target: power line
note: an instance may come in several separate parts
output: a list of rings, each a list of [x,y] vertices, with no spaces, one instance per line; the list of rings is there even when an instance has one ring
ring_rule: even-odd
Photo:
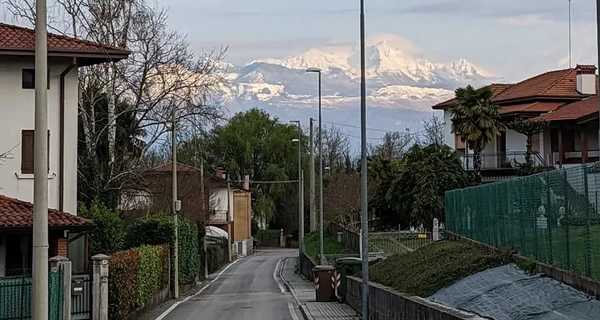
[[[297,183],[300,181],[298,180],[275,180],[261,181],[253,180],[255,181],[250,181],[247,183],[254,184],[268,184],[287,183]],[[244,183],[247,181],[241,180],[231,180],[231,182]]]

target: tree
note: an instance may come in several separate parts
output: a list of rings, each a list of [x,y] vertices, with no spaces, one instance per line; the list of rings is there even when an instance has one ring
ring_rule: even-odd
[[[324,220],[330,222],[332,221],[352,231],[360,231],[361,193],[360,174],[352,173],[340,173],[335,175],[330,176],[323,191],[324,199]],[[368,185],[368,198],[372,198],[374,187]]]
[[[458,88],[455,92],[457,103],[450,108],[453,116],[452,121],[452,132],[460,135],[462,140],[467,142],[468,146],[474,153],[474,169],[476,176],[480,181],[481,177],[482,157],[482,152],[487,144],[504,130],[504,126],[500,121],[499,106],[492,104],[493,93],[489,87],[483,87],[479,89],[475,89],[470,85],[465,88]]]
[[[94,181],[84,181],[94,192],[86,191],[85,202],[100,194],[102,199],[107,199],[109,205],[114,206],[121,187],[135,178],[145,167],[143,161],[145,154],[156,147],[171,130],[171,113],[175,109],[177,127],[182,132],[207,128],[223,118],[222,108],[214,94],[218,92],[224,66],[221,61],[225,50],[221,49],[197,54],[192,51],[185,35],[169,28],[167,10],[149,5],[143,0],[58,0],[49,11],[49,28],[52,32],[128,49],[131,53],[128,59],[101,65],[79,68],[79,99],[80,147],[79,162],[87,165],[86,172],[99,172]],[[5,0],[6,8],[19,20],[33,27],[35,14],[35,0]],[[121,157],[120,132],[125,121],[128,132],[136,132],[144,143],[136,146],[137,150],[126,158]],[[80,181],[91,177],[84,173]]]
[[[419,143],[423,146],[433,144],[444,145],[444,127],[445,125],[443,119],[434,114],[429,120],[423,120],[424,129],[422,134],[419,139]]]
[[[252,207],[257,217],[272,221],[276,214],[297,214],[297,209],[287,205],[289,194],[297,194],[293,198],[297,198],[298,156],[298,145],[291,140],[298,138],[298,130],[296,126],[282,123],[276,118],[272,118],[264,111],[255,109],[235,114],[227,124],[216,127],[205,136],[198,136],[183,143],[178,152],[182,155],[181,162],[193,164],[193,153],[189,150],[204,145],[202,151],[206,160],[205,168],[215,169],[219,167],[224,168],[230,175],[233,180],[243,181],[245,175],[249,175],[251,181],[262,181],[271,183],[252,183],[253,200]],[[307,154],[307,138],[303,134],[302,154]],[[306,155],[301,162],[308,164]]]
[[[370,156],[377,156],[390,159],[396,159],[401,158],[408,149],[412,145],[416,142],[413,135],[409,132],[402,134],[399,132],[386,132],[382,138],[379,144],[374,145],[370,146]]]
[[[408,226],[411,220],[396,213],[397,205],[387,197],[388,192],[391,188],[396,177],[400,175],[403,162],[401,159],[393,159],[376,156],[368,159],[368,183],[369,189],[373,188],[373,195],[369,202],[369,206],[375,213],[378,218],[378,224],[380,229],[392,229],[396,228],[400,225]]]
[[[548,126],[548,122],[544,120],[519,119],[509,123],[507,127],[511,129],[526,136],[526,164],[533,165],[532,154],[532,144],[533,136],[537,134],[542,133]]]
[[[322,141],[323,147],[323,165],[330,168],[330,173],[334,174],[338,172],[344,172],[347,168],[347,163],[350,153],[350,143],[346,134],[334,126],[327,126],[323,128],[323,137]],[[318,150],[319,133],[317,129],[315,149]],[[319,154],[315,158],[315,162],[317,165],[315,169],[318,173]]]
[[[400,174],[395,177],[386,195],[386,199],[394,208],[402,225],[411,226],[422,224],[431,228],[434,217],[444,222],[445,192],[449,190],[471,186],[473,181],[472,175],[463,169],[462,164],[457,153],[450,147],[433,144],[423,148],[417,145],[412,147],[403,159]]]

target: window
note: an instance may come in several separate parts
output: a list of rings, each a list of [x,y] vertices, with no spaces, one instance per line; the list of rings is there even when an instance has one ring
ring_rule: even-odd
[[[22,130],[21,153],[21,174],[34,174],[34,152],[35,148],[34,144],[35,140],[35,130]],[[50,156],[50,148],[49,150],[50,142],[50,131],[48,131],[48,138],[47,142],[48,146],[48,171],[50,171],[50,164],[49,160]]]
[[[35,87],[35,69],[22,69],[22,88],[25,89],[34,89]],[[50,89],[50,70],[48,70],[47,73],[47,89]]]

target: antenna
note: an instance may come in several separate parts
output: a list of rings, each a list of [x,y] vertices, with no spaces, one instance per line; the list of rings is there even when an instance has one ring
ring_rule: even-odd
[[[568,2],[568,21],[568,37],[569,45],[568,43],[569,57],[569,68],[573,67],[572,66],[572,41],[571,22],[571,4],[572,0],[567,0]]]

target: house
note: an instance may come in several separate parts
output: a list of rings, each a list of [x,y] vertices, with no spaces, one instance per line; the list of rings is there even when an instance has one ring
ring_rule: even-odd
[[[251,203],[251,194],[248,183],[231,182],[231,186],[229,189],[225,171],[217,170],[214,175],[205,173],[203,176],[201,169],[179,163],[177,164],[178,198],[182,204],[179,216],[195,222],[200,225],[217,227],[227,232],[236,253],[240,247],[239,243],[245,244],[251,236],[251,220],[252,216]],[[132,219],[152,212],[170,212],[172,204],[172,164],[168,163],[149,170],[144,176],[141,188],[129,193],[120,207],[128,212],[128,219]],[[204,195],[202,195],[202,177],[204,177]],[[241,254],[247,246],[241,245]]]
[[[34,51],[35,35],[34,30],[0,23],[0,96],[4,97],[0,103],[0,131],[2,135],[0,142],[0,154],[7,153],[8,157],[0,163],[0,193],[5,201],[0,201],[0,243],[13,242],[12,237],[6,235],[6,228],[17,224],[20,233],[31,235],[31,224],[24,224],[20,221],[9,219],[20,219],[33,214],[26,203],[33,202],[34,111],[35,82],[34,67]],[[59,35],[48,34],[48,144],[49,148],[48,169],[48,203],[51,216],[77,215],[77,139],[78,99],[78,67],[125,59],[130,52],[122,49]],[[59,225],[63,236],[70,239],[67,254],[73,261],[74,271],[84,270],[85,239],[79,235],[81,220],[59,219],[67,224]],[[20,203],[19,208],[24,211],[8,215],[14,203]],[[0,262],[9,263],[13,256],[5,253],[3,257],[0,253]],[[50,250],[56,250],[56,245],[50,242]],[[21,267],[27,268],[31,260]]]
[[[595,65],[578,65],[574,68],[552,71],[541,74],[514,84],[493,84],[489,86],[493,93],[493,102],[499,106],[502,121],[506,123],[520,118],[543,119],[549,121],[549,127],[539,134],[533,137],[534,162],[538,165],[550,167],[562,167],[595,161],[599,159],[598,142],[598,108],[596,92],[598,85]],[[510,129],[495,137],[485,148],[482,155],[483,163],[482,174],[485,181],[494,181],[515,175],[515,164],[525,162],[526,137]],[[445,125],[444,129],[445,143],[463,154],[465,169],[472,169],[473,161],[471,152],[457,134],[452,133],[451,126],[452,113],[449,109],[457,100],[451,99],[433,106],[433,110],[443,110]]]

